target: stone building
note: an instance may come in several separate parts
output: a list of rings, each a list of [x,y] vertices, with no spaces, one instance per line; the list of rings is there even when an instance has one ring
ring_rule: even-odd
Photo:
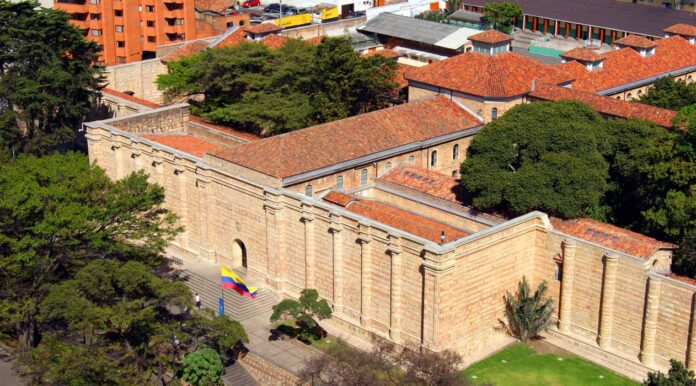
[[[546,280],[554,299],[556,324],[546,335],[551,342],[639,380],[650,369],[665,369],[670,358],[676,358],[696,369],[696,325],[693,312],[696,282],[669,273],[672,245],[590,219],[560,220],[536,211],[511,220],[481,213],[461,205],[455,175],[470,140],[483,124],[480,117],[454,98],[430,97],[402,105],[270,138],[261,139],[191,117],[185,104],[156,108],[147,107],[136,113],[86,124],[90,160],[103,167],[111,178],[121,178],[136,170],[143,170],[166,189],[166,205],[179,215],[185,230],[172,244],[169,252],[183,259],[205,259],[231,267],[263,287],[288,297],[297,297],[303,288],[316,288],[334,309],[334,322],[364,337],[381,336],[398,343],[415,342],[433,351],[451,349],[460,352],[469,364],[512,341],[497,328],[503,316],[503,293],[514,290],[524,275],[535,285]]]

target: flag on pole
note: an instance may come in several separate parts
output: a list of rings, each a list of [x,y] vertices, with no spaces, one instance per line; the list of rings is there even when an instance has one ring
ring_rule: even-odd
[[[257,287],[248,287],[244,281],[237,275],[231,270],[221,265],[221,280],[222,288],[232,289],[242,296],[248,296],[251,298],[255,298],[257,294]]]

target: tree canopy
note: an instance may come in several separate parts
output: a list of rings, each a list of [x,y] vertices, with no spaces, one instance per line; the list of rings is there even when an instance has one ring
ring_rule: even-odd
[[[9,148],[16,152],[27,152],[35,154],[50,153],[58,147],[64,147],[73,141],[76,129],[90,109],[101,82],[101,69],[91,64],[97,59],[101,48],[97,43],[85,40],[82,32],[68,22],[70,16],[64,12],[42,7],[35,1],[12,2],[7,0],[0,0],[0,149]]]
[[[192,105],[192,111],[216,122],[263,135],[273,135],[370,111],[388,106],[396,92],[397,85],[394,81],[396,66],[395,61],[379,55],[363,58],[353,50],[349,40],[344,38],[325,38],[319,46],[294,39],[289,40],[279,49],[270,49],[259,42],[244,42],[236,46],[204,50],[197,54],[168,63],[169,73],[158,76],[157,83],[169,99],[188,99]]]
[[[647,92],[638,98],[638,102],[655,106],[674,110],[678,110],[696,103],[696,84],[686,82],[679,80],[675,80],[671,77],[667,76],[656,80],[652,87],[648,88]]]
[[[468,155],[462,166],[462,184],[471,196],[471,202],[477,209],[502,213],[515,216],[537,209],[556,216],[569,217],[589,216],[600,212],[600,202],[607,189],[608,166],[602,155],[604,142],[601,138],[602,118],[594,111],[582,104],[575,102],[542,102],[516,106],[500,118],[487,124],[474,138],[468,150]]]
[[[511,33],[513,18],[520,17],[523,15],[519,4],[511,2],[493,2],[485,4],[483,12],[485,20],[492,24],[495,29],[505,33]]]

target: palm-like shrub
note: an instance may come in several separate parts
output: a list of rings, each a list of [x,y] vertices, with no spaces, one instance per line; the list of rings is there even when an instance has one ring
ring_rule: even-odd
[[[505,315],[507,319],[507,324],[503,324],[510,335],[524,342],[534,338],[550,326],[553,309],[553,300],[546,296],[547,286],[545,281],[540,284],[536,291],[532,294],[525,276],[523,279],[519,282],[517,291],[514,295],[508,292],[504,295],[505,307]]]

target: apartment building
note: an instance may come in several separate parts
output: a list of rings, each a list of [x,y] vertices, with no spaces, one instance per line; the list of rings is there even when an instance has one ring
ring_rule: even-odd
[[[54,0],[54,8],[62,10],[70,14],[72,23],[82,30],[88,38],[102,45],[103,51],[97,63],[104,65],[112,65],[137,61],[155,57],[156,47],[185,40],[196,39],[196,26],[194,12],[194,0]]]

